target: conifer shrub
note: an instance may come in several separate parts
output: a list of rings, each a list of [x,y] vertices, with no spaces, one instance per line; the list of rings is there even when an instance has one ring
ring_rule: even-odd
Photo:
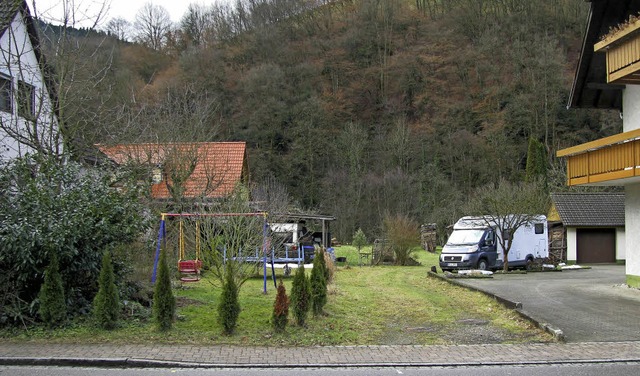
[[[277,288],[277,292],[276,297],[274,304],[273,314],[272,319],[273,328],[275,332],[280,333],[284,332],[288,321],[289,307],[290,302],[288,297],[286,293],[286,289],[281,278]]]
[[[230,267],[227,267],[225,274],[225,280],[222,286],[222,291],[219,305],[218,306],[218,323],[222,326],[224,335],[232,335],[236,328],[241,308],[239,302],[239,290]]]
[[[327,300],[327,284],[326,267],[324,259],[324,253],[321,249],[315,256],[310,278],[311,294],[311,308],[314,316],[320,315]]]
[[[113,329],[117,326],[120,314],[120,306],[117,288],[115,282],[115,276],[111,259],[110,252],[106,251],[103,255],[99,279],[99,290],[93,301],[93,314],[97,324],[101,328],[107,330]]]
[[[166,253],[163,248],[160,255],[159,264],[154,290],[152,312],[154,321],[159,331],[169,331],[172,327],[175,314],[176,304],[171,285],[171,278],[169,268],[166,259]]]
[[[525,172],[525,182],[534,182],[537,178],[546,181],[547,177],[547,159],[545,146],[540,141],[533,137],[529,138]]]
[[[304,326],[311,306],[311,292],[310,283],[305,273],[304,265],[302,263],[297,270],[292,281],[291,304],[294,318],[298,326]]]
[[[358,228],[358,229],[353,236],[352,243],[353,246],[357,248],[358,252],[362,251],[361,250],[366,244],[367,239],[365,234],[361,228]]]
[[[59,270],[58,260],[56,254],[51,254],[50,263],[45,271],[44,282],[41,287],[39,294],[40,305],[39,312],[41,319],[51,328],[63,325],[66,320],[67,312],[64,292],[64,288]]]

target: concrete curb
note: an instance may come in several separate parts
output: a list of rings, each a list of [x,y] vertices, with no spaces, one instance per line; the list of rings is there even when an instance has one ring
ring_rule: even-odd
[[[521,302],[515,302],[497,295],[489,291],[476,287],[465,284],[455,279],[444,277],[446,276],[429,271],[428,274],[431,277],[440,279],[457,286],[465,288],[482,293],[496,300],[507,308],[515,310],[520,316],[526,319],[553,336],[555,341],[565,343],[565,337],[562,330],[554,327],[547,323],[543,323],[538,320],[525,311]]]
[[[310,363],[288,364],[256,363],[209,363],[153,360],[149,359],[123,358],[22,358],[0,357],[0,365],[7,366],[47,366],[72,367],[121,368],[188,368],[227,369],[255,368],[270,369],[282,368],[286,369],[327,368],[351,368],[372,367],[381,368],[400,367],[433,368],[447,367],[451,368],[460,367],[518,366],[577,364],[597,364],[630,363],[640,362],[640,358],[601,359],[518,361],[500,361],[494,362],[486,361],[453,363],[433,362],[373,362],[351,363]]]

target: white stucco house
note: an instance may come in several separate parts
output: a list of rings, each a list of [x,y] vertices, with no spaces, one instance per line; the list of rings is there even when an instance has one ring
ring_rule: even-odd
[[[633,0],[590,0],[590,13],[587,27],[569,101],[569,108],[591,108],[618,111],[623,121],[622,133],[558,151],[557,156],[567,159],[567,185],[572,186],[623,186],[625,193],[624,207],[625,217],[624,255],[626,259],[625,268],[627,285],[640,288],[640,47],[640,22],[637,17],[640,12],[640,2]]]
[[[41,53],[36,27],[26,1],[20,0],[1,0],[0,5],[0,159],[7,160],[33,152],[58,155],[62,154],[62,145],[56,112],[55,95],[51,82],[52,77]]]

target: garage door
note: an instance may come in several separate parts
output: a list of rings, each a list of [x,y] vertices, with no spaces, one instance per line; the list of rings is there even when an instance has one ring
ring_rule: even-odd
[[[615,256],[615,244],[616,236],[615,229],[577,229],[577,263],[611,263],[616,261]]]

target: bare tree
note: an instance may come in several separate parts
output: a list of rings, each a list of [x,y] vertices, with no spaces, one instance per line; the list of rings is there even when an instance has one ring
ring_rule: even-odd
[[[172,23],[169,13],[164,7],[150,3],[146,3],[136,14],[134,24],[136,36],[136,40],[155,50],[160,51],[166,45],[168,33],[171,31]]]
[[[402,214],[398,214],[394,215],[386,214],[383,220],[383,225],[385,237],[389,242],[394,254],[396,265],[409,265],[411,261],[413,251],[416,246],[420,244],[419,226],[417,222],[406,215]]]
[[[103,142],[108,144],[127,143],[157,143],[180,142],[203,142],[214,141],[218,136],[220,128],[218,114],[221,104],[221,100],[218,95],[199,90],[193,85],[178,85],[168,85],[154,92],[150,85],[141,93],[135,93],[131,99],[132,105],[120,107],[118,113],[114,115],[113,126],[105,130]]]
[[[261,259],[267,250],[267,225],[266,214],[255,213],[249,206],[247,191],[240,186],[235,192],[217,207],[208,206],[204,208],[205,214],[218,214],[220,216],[204,217],[201,225],[203,238],[208,242],[204,247],[204,261],[209,264],[210,270],[214,277],[214,283],[223,284],[227,272],[231,273],[239,289],[245,281],[258,273]]]
[[[106,15],[109,9],[110,4],[110,0],[97,1],[93,0],[58,0],[58,8],[51,7],[47,8],[38,8],[35,0],[30,1],[31,8],[38,17],[63,26],[64,27],[84,27],[90,29],[97,29],[99,25],[103,22]],[[56,11],[59,8],[63,10],[60,12]]]
[[[53,97],[59,128],[60,143],[64,143],[64,154],[73,154],[78,158],[84,157],[89,145],[94,144],[93,135],[100,133],[97,129],[107,123],[106,119],[113,109],[114,93],[118,84],[112,81],[113,51],[110,47],[111,39],[94,31],[102,22],[109,5],[107,0],[103,2],[71,0],[59,0],[60,7],[52,8],[37,8],[34,0],[32,9],[33,16],[57,26],[47,27],[39,33],[42,57],[46,56],[49,69],[45,70],[45,79]],[[78,34],[78,28],[82,28],[83,32]]]
[[[2,124],[4,153],[14,156],[19,156],[27,152],[60,157],[64,151],[71,151],[70,145],[78,133],[78,125],[66,115],[74,112],[78,108],[83,108],[89,97],[80,88],[89,80],[93,86],[99,84],[104,76],[104,70],[98,70],[97,74],[87,77],[85,66],[94,63],[93,59],[85,59],[80,56],[92,56],[78,52],[91,48],[87,46],[87,38],[77,37],[71,38],[68,32],[70,28],[80,24],[94,28],[99,24],[106,10],[104,3],[97,7],[93,1],[91,7],[87,7],[87,2],[66,0],[60,0],[61,14],[54,13],[58,8],[45,9],[39,13],[35,1],[30,2],[33,16],[59,25],[55,32],[48,30],[40,33],[35,22],[27,15],[30,11],[26,1],[11,1],[11,14],[18,12],[3,34],[2,53],[2,79],[6,108],[2,116]],[[21,25],[20,20],[24,21],[24,29]],[[29,37],[23,38],[25,32]]]
[[[504,179],[502,179],[495,184],[491,184],[477,189],[468,204],[468,211],[472,214],[480,216],[487,226],[496,227],[498,241],[503,250],[504,262],[504,271],[508,271],[508,254],[511,248],[512,235],[521,227],[530,224],[542,213],[546,213],[549,206],[549,198],[542,184],[537,181],[526,183],[511,183]]]
[[[131,23],[125,19],[121,17],[117,17],[111,19],[107,24],[105,28],[106,31],[118,39],[124,41],[128,41],[130,38],[132,27]]]
[[[262,211],[269,213],[285,213],[290,211],[292,204],[291,199],[286,187],[275,179],[274,177],[270,176],[258,184],[253,185],[251,191],[251,196],[255,205]]]

